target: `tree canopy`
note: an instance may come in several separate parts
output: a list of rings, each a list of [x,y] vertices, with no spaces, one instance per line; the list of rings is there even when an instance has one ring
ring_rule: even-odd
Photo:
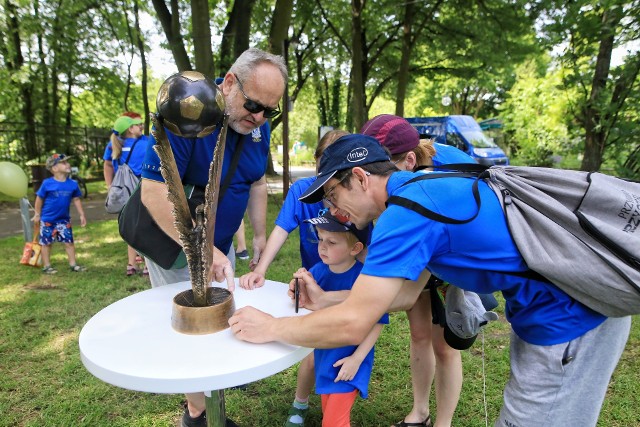
[[[22,141],[3,139],[0,127],[0,156],[7,157],[9,144],[27,158],[35,158],[58,147],[58,133],[77,125],[109,128],[117,115],[126,110],[153,111],[155,94],[165,70],[148,69],[153,37],[159,37],[178,70],[196,69],[213,78],[224,74],[236,56],[251,45],[282,55],[286,49],[290,71],[289,96],[295,108],[290,121],[293,138],[308,139],[323,124],[356,132],[372,114],[393,113],[406,116],[425,115],[467,114],[479,119],[499,117],[505,125],[505,147],[522,164],[548,164],[551,156],[580,157],[577,166],[585,170],[614,169],[618,174],[640,175],[638,131],[639,1],[607,0],[556,1],[492,0],[473,2],[465,0],[437,0],[425,3],[372,0],[329,1],[257,0],[214,1],[142,0],[3,0],[0,10],[0,101],[0,123],[19,122],[26,125]],[[141,19],[154,22],[151,29],[141,28]],[[40,133],[37,126],[46,126],[57,131]],[[279,117],[271,123],[276,131],[280,123]]]

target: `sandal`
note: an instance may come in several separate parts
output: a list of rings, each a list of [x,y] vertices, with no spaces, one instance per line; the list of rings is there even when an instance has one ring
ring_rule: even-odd
[[[137,274],[137,269],[133,266],[129,264],[127,265],[126,274],[128,276],[132,276]]]
[[[75,264],[77,265],[70,266],[70,271],[73,272],[82,272],[86,271],[86,268],[82,266]]]
[[[142,272],[142,275],[145,276],[149,276],[149,271],[147,267],[145,266]]]
[[[49,265],[42,268],[42,273],[45,274],[52,275],[57,273],[58,271],[54,268]]]
[[[431,427],[433,426],[432,422],[431,417],[429,414],[426,419],[422,422],[406,422],[403,420],[393,425],[393,427]]]

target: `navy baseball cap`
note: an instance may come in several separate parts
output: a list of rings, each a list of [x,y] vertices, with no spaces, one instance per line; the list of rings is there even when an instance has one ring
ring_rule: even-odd
[[[359,230],[352,224],[347,225],[340,222],[327,210],[318,216],[319,217],[304,220],[305,223],[309,223],[313,225],[317,228],[332,232],[350,232],[356,236],[356,238],[366,246],[368,238],[369,232],[368,228],[364,230]]]
[[[376,139],[370,136],[358,134],[349,134],[339,138],[325,150],[321,158],[316,179],[312,185],[299,197],[299,200],[305,203],[316,203],[322,200],[324,193],[323,185],[328,181],[339,171],[376,162],[385,161],[390,161],[389,154]]]

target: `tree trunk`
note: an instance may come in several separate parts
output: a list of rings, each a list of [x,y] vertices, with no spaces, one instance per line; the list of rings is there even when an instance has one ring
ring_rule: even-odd
[[[269,51],[278,55],[283,55],[283,46],[284,40],[288,38],[288,31],[290,26],[293,9],[293,0],[277,0],[272,17],[271,26],[269,36]]]
[[[581,170],[586,171],[598,171],[602,164],[607,132],[607,126],[603,123],[603,109],[610,104],[604,101],[605,91],[609,73],[616,28],[620,21],[621,17],[617,10],[604,10],[602,17],[602,30],[599,49],[592,81],[591,93],[583,111],[583,126],[585,130],[585,147]]]
[[[351,80],[353,91],[353,126],[357,132],[364,124],[366,120],[366,112],[365,110],[366,100],[364,78],[364,68],[362,28],[362,14],[365,0],[352,0],[352,80]]]
[[[171,0],[171,12],[169,12],[164,0],[152,0],[153,5],[159,20],[162,26],[177,67],[179,71],[188,71],[193,70],[184,45],[182,36],[180,32],[180,26],[178,0]]]
[[[150,121],[149,114],[150,112],[148,98],[148,81],[146,57],[142,35],[139,22],[139,9],[138,0],[134,0],[133,8],[134,6],[135,25],[137,46],[141,60],[142,76],[141,87],[142,85],[142,94],[144,109],[145,128],[144,133],[149,134]]]
[[[237,18],[235,21],[236,25],[235,29],[234,48],[234,60],[242,53],[249,48],[251,24],[252,11],[256,0],[234,0],[234,10],[237,10]]]
[[[195,58],[195,69],[210,78],[215,77],[213,54],[211,44],[210,13],[208,0],[191,0],[191,6],[194,50]]]
[[[415,3],[410,1],[405,3],[405,10],[403,26],[403,31],[401,39],[401,55],[396,96],[396,107],[395,114],[400,117],[404,117],[404,104],[409,78],[409,69],[411,57],[412,45],[412,28],[415,11]]]
[[[8,0],[5,0],[6,23],[8,35],[8,49],[11,53],[9,61],[11,65],[10,71],[17,72],[24,66],[24,57],[22,53],[22,45],[20,35],[19,20],[17,7]],[[23,119],[27,125],[25,131],[25,151],[29,159],[37,158],[39,152],[36,138],[32,91],[33,87],[31,78],[28,81],[19,83],[21,95],[23,99],[23,109],[22,107]]]

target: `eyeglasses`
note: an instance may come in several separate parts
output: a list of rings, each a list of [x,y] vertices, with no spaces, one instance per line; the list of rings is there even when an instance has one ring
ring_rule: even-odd
[[[326,202],[329,207],[338,209],[337,208],[335,204],[335,200],[333,196],[333,194],[337,186],[339,185],[348,178],[352,176],[351,175],[350,173],[344,176],[334,185],[327,191],[324,194],[323,200]]]
[[[241,92],[245,99],[246,100],[243,106],[246,110],[253,114],[263,112],[263,116],[266,118],[273,118],[281,114],[280,107],[275,108],[267,107],[249,98],[245,93],[243,89],[243,85],[237,75],[234,72],[234,76]]]

